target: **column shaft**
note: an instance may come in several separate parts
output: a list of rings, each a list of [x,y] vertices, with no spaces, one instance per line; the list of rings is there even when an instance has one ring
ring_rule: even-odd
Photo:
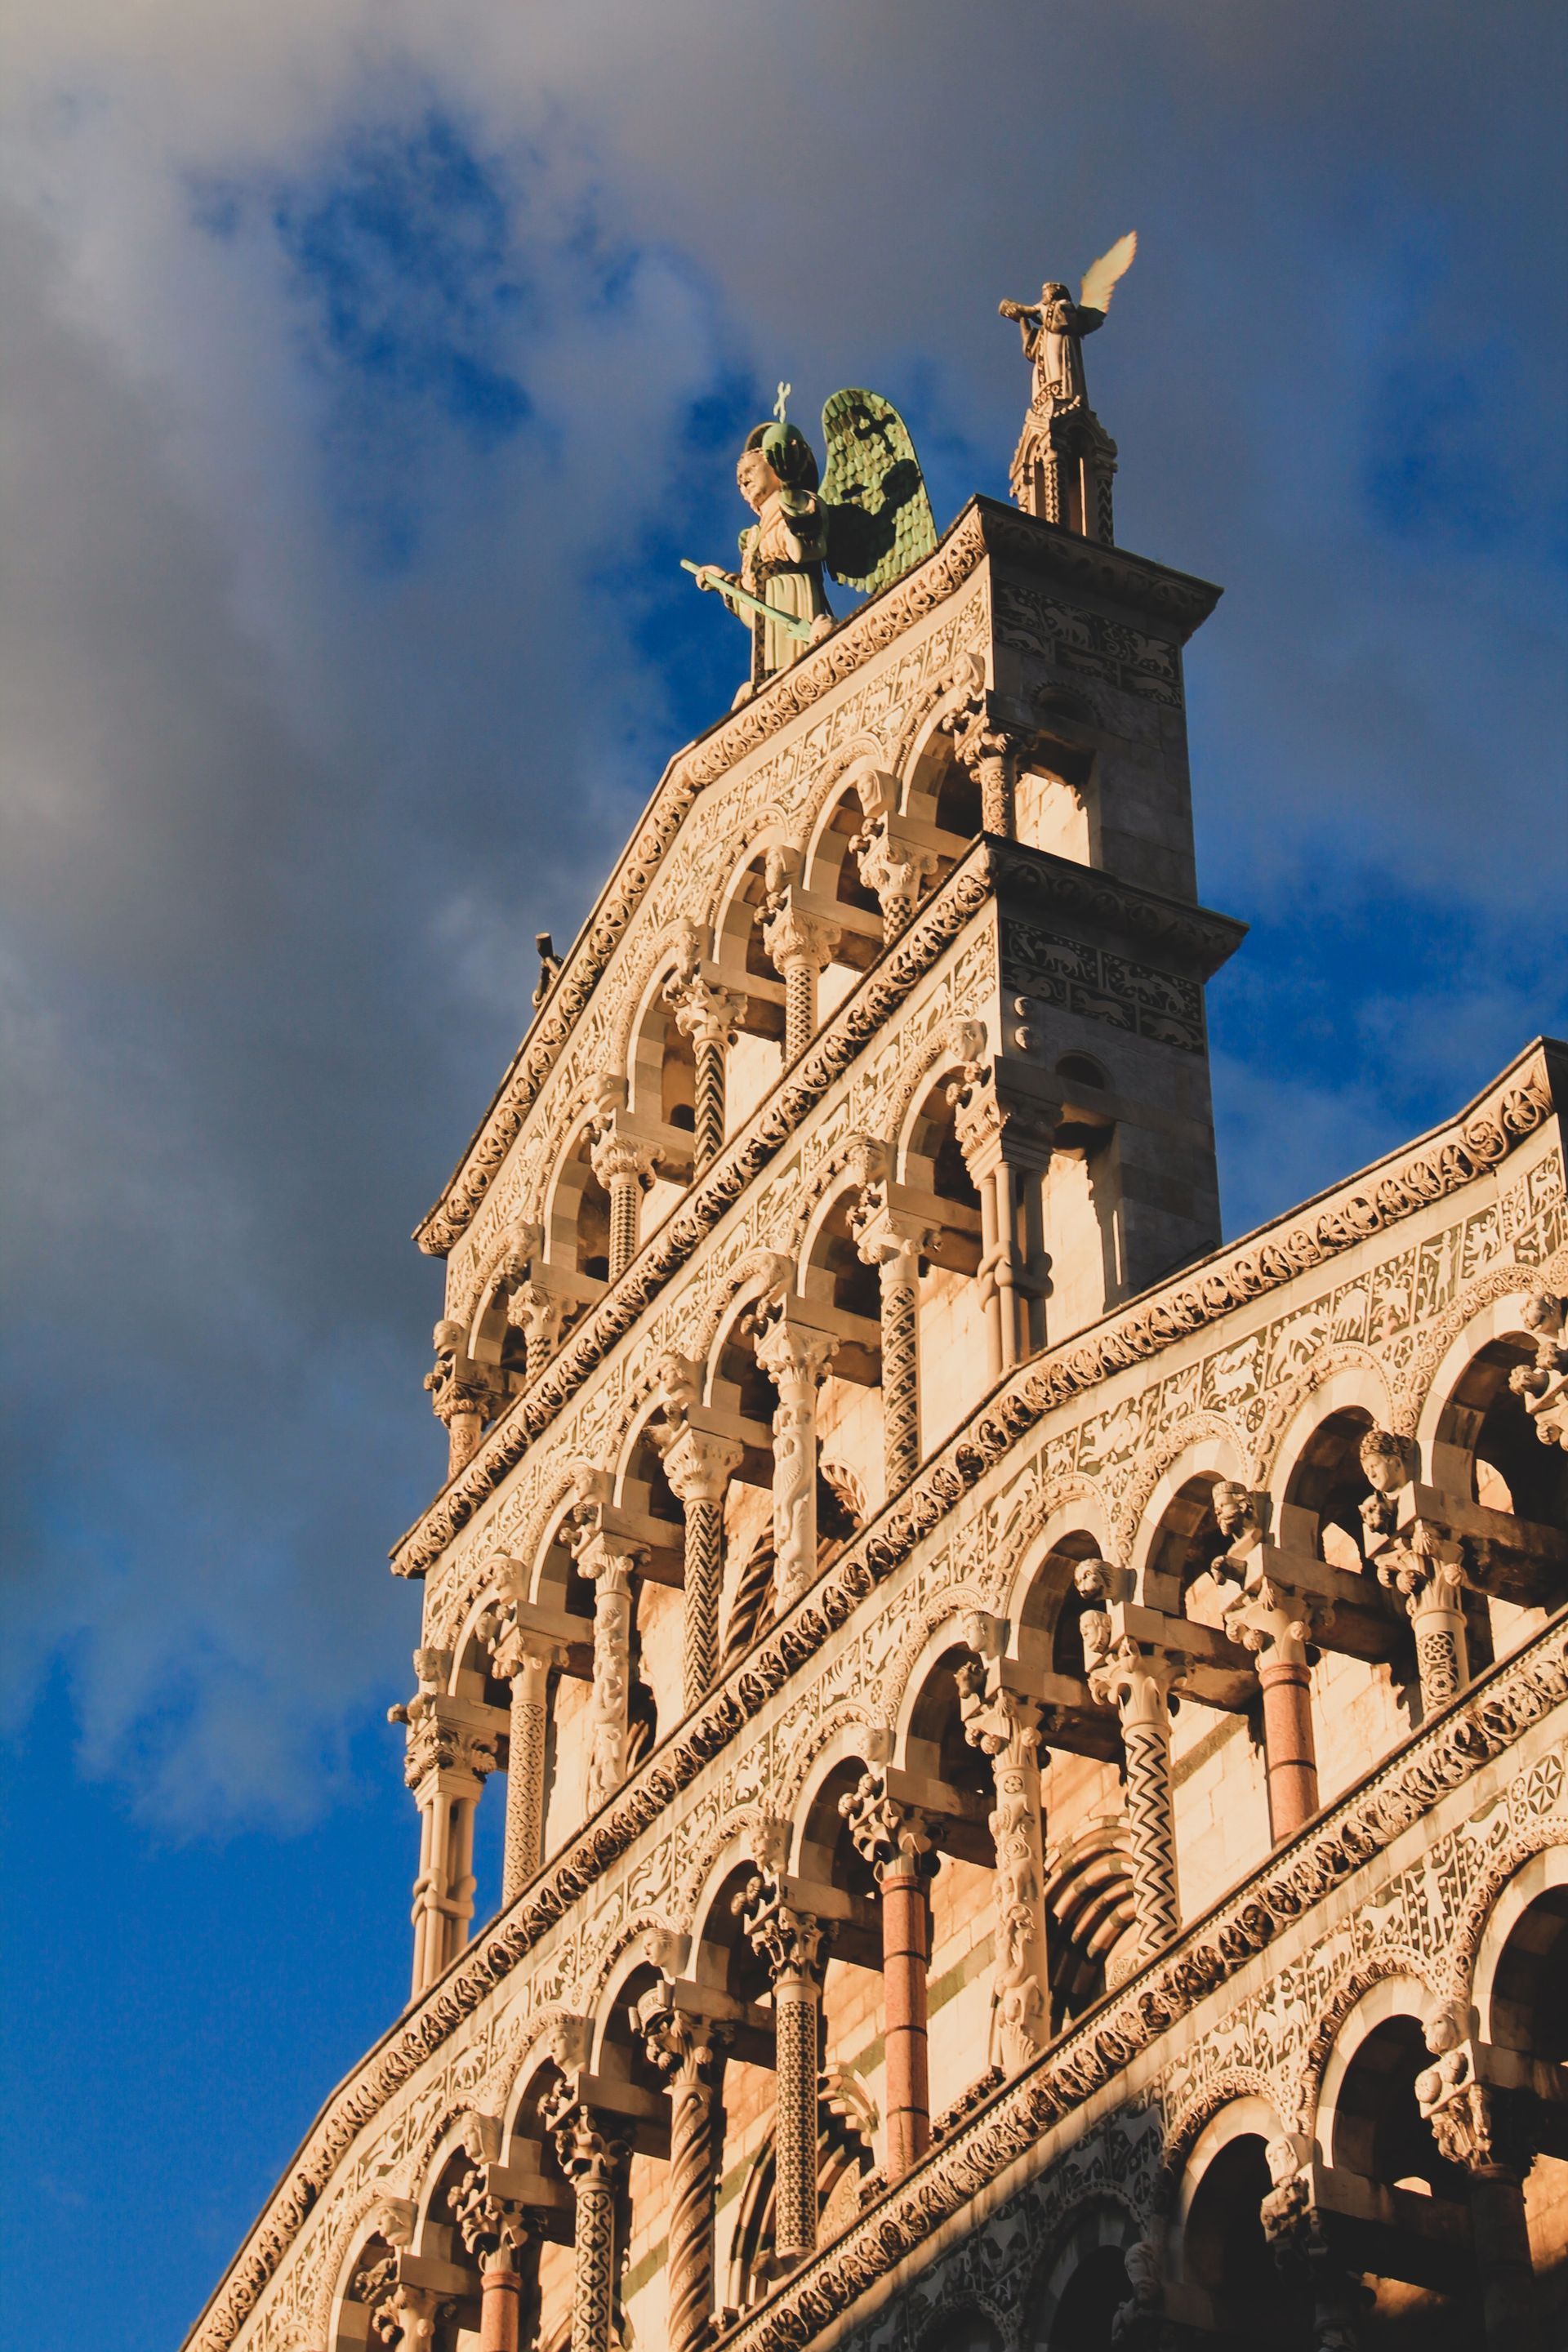
[[[889,2180],[900,2180],[926,2152],[930,2145],[929,2044],[928,2023],[929,1908],[924,1876],[913,1864],[886,1868],[881,1879],[885,2023],[885,2099],[887,2120],[887,2168]]]
[[[1304,1656],[1280,1655],[1279,1643],[1259,1662],[1258,1679],[1261,1689],[1266,1772],[1272,1837],[1277,1843],[1294,1834],[1320,1808],[1312,1717],[1310,1670]]]
[[[677,2079],[671,2089],[670,2210],[668,2228],[668,2320],[670,2352],[700,2352],[710,2330],[713,2297],[713,2221],[716,2186],[712,2089],[702,2081]]]
[[[901,1255],[883,1259],[880,1268],[881,1294],[882,1376],[887,1491],[895,1494],[914,1476],[921,1460],[918,1342],[918,1263]]]
[[[834,1339],[781,1318],[764,1331],[757,1343],[757,1361],[778,1388],[778,1403],[773,1419],[774,1459],[773,1493],[775,1571],[779,1609],[786,1608],[815,1580],[816,1570],[816,1423],[818,1389],[837,1343]]]
[[[479,2352],[520,2352],[521,2283],[516,2272],[510,2267],[491,2266],[480,2273],[481,2302]]]
[[[548,1663],[525,1658],[511,1677],[502,1901],[509,1904],[537,1873],[542,1857],[544,1783],[548,1719]]]
[[[1149,1720],[1128,1715],[1122,1723],[1126,1764],[1126,1811],[1133,1860],[1134,1896],[1143,1955],[1149,1958],[1174,1938],[1180,1928],[1180,1908],[1169,1757],[1169,1717],[1164,1693],[1156,1693],[1158,1717]]]
[[[695,1047],[694,1173],[700,1175],[717,1157],[722,1147],[724,1128],[724,1048],[721,1039],[702,1036]]]
[[[792,1063],[806,1049],[815,1032],[816,966],[805,956],[791,956],[784,965],[785,1024],[784,1055],[786,1063]]]
[[[721,1500],[703,1498],[688,1501],[685,1507],[685,1609],[683,1636],[683,1704],[688,1714],[700,1706],[712,1685],[717,1672],[720,1605],[723,1559],[723,1505]]]
[[[570,2342],[574,2352],[611,2352],[615,2276],[614,2246],[614,2182],[597,2172],[578,2180],[575,2198],[574,2312]]]
[[[1481,2294],[1484,2334],[1488,2352],[1533,2352],[1540,2342],[1539,2299],[1531,2259],[1521,2181],[1517,2174],[1502,2168],[1484,2168],[1472,2171],[1468,2200]]]
[[[1469,1680],[1467,1635],[1460,1590],[1433,1579],[1410,1601],[1409,1607],[1415,1639],[1424,1716],[1431,1716],[1458,1697]]]
[[[817,2165],[820,1993],[812,1979],[790,1974],[780,1978],[774,1987],[776,2023],[776,2112],[775,2133],[776,2195],[775,2251],[781,2260],[795,2261],[815,2252],[817,2241]]]
[[[609,1278],[612,1283],[619,1279],[637,1254],[642,1184],[639,1176],[616,1172],[610,1177],[607,1188],[609,1196]]]

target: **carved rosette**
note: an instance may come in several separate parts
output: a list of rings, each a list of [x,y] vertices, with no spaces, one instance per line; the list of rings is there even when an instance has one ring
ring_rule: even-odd
[[[1469,1679],[1463,1598],[1467,1580],[1462,1546],[1418,1519],[1405,1528],[1403,1540],[1390,1543],[1374,1556],[1379,1580],[1402,1596],[1413,1626],[1424,1712],[1429,1715],[1458,1696]]]

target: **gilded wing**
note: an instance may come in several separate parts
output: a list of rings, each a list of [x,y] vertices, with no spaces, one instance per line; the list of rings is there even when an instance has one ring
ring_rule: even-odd
[[[925,485],[908,429],[891,404],[874,393],[849,387],[831,395],[822,414],[827,467],[820,493],[827,521],[827,566],[834,577],[847,586],[872,595],[901,576],[936,546],[936,532]]]
[[[1132,262],[1137,249],[1137,232],[1130,232],[1121,237],[1087,270],[1080,282],[1079,306],[1104,313],[1108,310],[1115,287]]]

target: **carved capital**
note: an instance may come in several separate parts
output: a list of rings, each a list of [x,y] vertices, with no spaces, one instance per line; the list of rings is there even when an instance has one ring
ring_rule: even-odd
[[[672,1009],[678,1028],[696,1047],[705,1046],[725,1050],[733,1045],[747,1006],[743,993],[695,976],[672,978],[666,985],[663,994]]]
[[[410,1790],[417,1790],[433,1773],[456,1772],[467,1774],[479,1783],[499,1768],[498,1735],[454,1717],[441,1696],[424,1688],[407,1702],[388,1710],[388,1722],[403,1724],[406,1727],[405,1780]]]
[[[1095,1624],[1096,1635],[1085,1634],[1086,1677],[1091,1695],[1098,1703],[1116,1709],[1125,1730],[1142,1723],[1164,1730],[1168,1727],[1170,1698],[1191,1673],[1192,1660],[1184,1654],[1126,1636],[1109,1640],[1110,1620],[1085,1616],[1085,1627]],[[1107,1630],[1102,1646],[1098,1631],[1100,1624]]]
[[[840,928],[826,919],[799,910],[787,894],[781,897],[775,910],[766,916],[761,928],[764,950],[782,974],[794,966],[805,966],[819,973],[830,961],[841,937]]]
[[[1542,1289],[1531,1294],[1522,1311],[1522,1319],[1537,1338],[1534,1365],[1516,1368],[1510,1375],[1510,1389],[1521,1397],[1541,1442],[1568,1449],[1568,1346],[1563,1343],[1568,1321],[1568,1301]]]
[[[837,1338],[798,1321],[782,1308],[760,1328],[754,1353],[759,1366],[774,1382],[784,1402],[805,1402],[814,1397],[838,1347]]]
[[[452,2199],[453,2218],[469,2258],[491,2266],[515,2269],[529,2235],[526,2210],[519,2201],[496,2194],[489,2185],[489,2165],[478,2164],[464,2174]]]
[[[731,2024],[695,2013],[678,2005],[668,1978],[646,1993],[633,2010],[633,2024],[642,2036],[648,2059],[667,2078],[674,2090],[711,2090],[723,2053],[734,2036]]]
[[[552,2136],[563,2172],[576,2189],[613,2189],[626,2153],[626,2144],[614,2133],[613,2121],[584,2103],[569,2084],[562,2084],[541,2103],[541,2121]]]
[[[1529,2095],[1496,2089],[1479,2078],[1477,2044],[1468,2037],[1439,2052],[1433,2064],[1415,2076],[1415,2089],[1419,2111],[1431,2128],[1440,2154],[1447,2161],[1480,2176],[1505,2176],[1522,2181],[1536,2156],[1535,2118]],[[1447,2034],[1440,2030],[1427,2039],[1447,2040]]]
[[[832,1936],[832,1924],[796,1906],[791,1898],[790,1882],[773,1870],[759,1871],[734,1899],[732,1906],[753,1949],[767,1962],[774,1985],[791,1981],[820,1990],[821,1969],[825,1963],[824,1945]]]
[[[935,1850],[936,1821],[923,1809],[889,1797],[885,1771],[872,1769],[863,1774],[854,1791],[840,1797],[838,1811],[846,1822],[856,1851],[874,1869],[879,1885],[889,1874],[934,1877],[941,1859]]]
[[[744,1449],[738,1442],[687,1426],[677,1433],[664,1452],[664,1468],[670,1489],[683,1505],[722,1502],[731,1480],[744,1458]]]
[[[913,1281],[918,1275],[920,1261],[936,1244],[936,1229],[930,1223],[889,1205],[885,1185],[875,1181],[863,1188],[848,1221],[858,1255],[865,1263],[890,1269],[894,1277]]]
[[[644,1190],[652,1180],[654,1170],[662,1156],[660,1148],[623,1132],[616,1124],[605,1122],[592,1145],[590,1156],[594,1172],[607,1190],[616,1180],[632,1180]]]

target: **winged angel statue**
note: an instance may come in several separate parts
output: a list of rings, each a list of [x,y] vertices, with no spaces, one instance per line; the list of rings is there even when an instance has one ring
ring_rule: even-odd
[[[1002,300],[999,313],[1019,322],[1025,356],[1033,366],[1032,397],[1013,465],[1013,494],[1026,509],[1092,533],[1093,518],[1081,484],[1076,497],[1062,498],[1063,477],[1074,460],[1089,459],[1092,470],[1104,476],[1108,499],[1110,473],[1114,471],[1114,448],[1088,404],[1082,353],[1083,338],[1103,325],[1115,288],[1137,252],[1136,232],[1129,232],[1091,265],[1080,282],[1079,298],[1075,304],[1065,283],[1047,281],[1035,305]]]
[[[922,559],[937,543],[931,507],[910,434],[895,408],[879,394],[859,389],[842,389],[827,400],[822,416],[826,477],[820,479],[815,453],[804,434],[785,415],[790,385],[781,384],[773,419],[750,432],[735,467],[738,488],[757,519],[740,534],[740,571],[685,562],[701,588],[715,590],[752,633],[752,671],[737,703],[819,640],[834,626],[824,584],[825,572],[846,586],[873,595]]]

